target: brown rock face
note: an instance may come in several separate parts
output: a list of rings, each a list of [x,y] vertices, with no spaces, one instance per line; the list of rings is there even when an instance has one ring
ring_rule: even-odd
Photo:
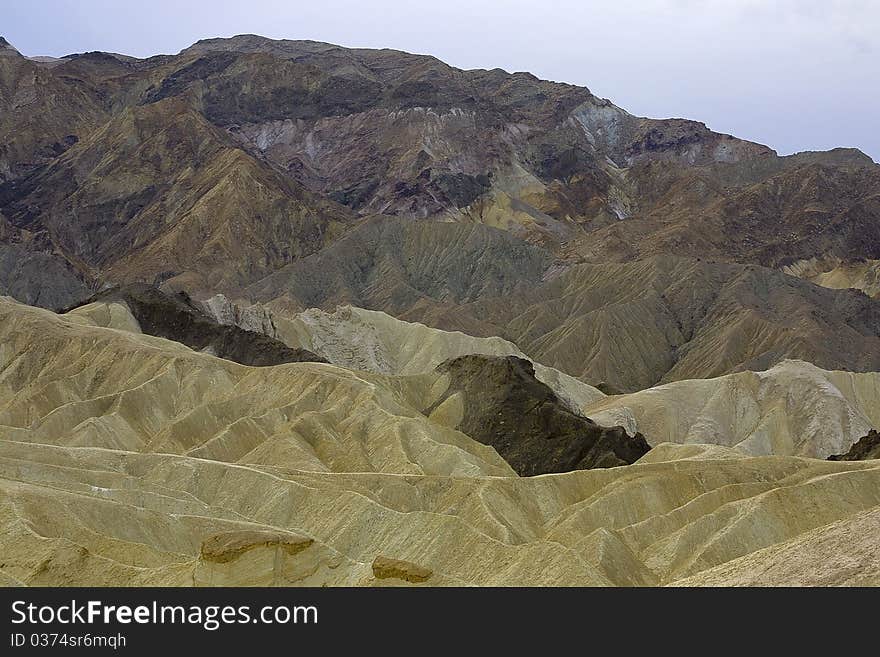
[[[829,456],[827,460],[834,461],[859,461],[880,458],[880,432],[872,429],[868,434],[857,441],[850,449],[847,453],[843,454]]]
[[[393,559],[379,555],[373,560],[372,569],[374,576],[378,579],[397,579],[411,583],[422,583],[428,581],[433,574],[432,570],[407,561],[401,560]]]
[[[504,357],[469,355],[444,362],[436,370],[450,377],[450,384],[444,396],[434,404],[435,409],[455,395],[460,397],[463,408],[461,420],[456,428],[483,444],[491,445],[521,477],[582,469],[611,467],[633,463],[651,449],[641,434],[630,437],[622,427],[607,428],[575,413],[564,405],[548,386],[535,378],[533,365],[530,361],[513,356]]]
[[[200,554],[201,560],[218,563],[227,563],[238,559],[241,555],[250,550],[263,547],[278,547],[288,554],[293,555],[309,547],[314,543],[313,539],[285,532],[274,532],[256,529],[252,530],[231,531],[212,536],[204,540],[201,546]]]
[[[292,362],[327,362],[322,358],[307,350],[291,348],[282,342],[265,334],[246,330],[234,325],[224,325],[219,323],[196,306],[185,293],[168,294],[146,284],[133,284],[100,292],[88,301],[115,301],[123,303],[128,307],[144,333],[180,342],[196,350],[207,351],[219,357],[252,366],[269,366]]]
[[[880,168],[859,152],[841,149],[827,153],[801,154],[788,157],[711,164],[695,167],[672,167],[659,163],[637,164],[627,171],[634,183],[639,206],[627,220],[604,226],[574,239],[567,246],[568,253],[594,261],[620,260],[672,253],[716,260],[759,264],[779,268],[799,260],[817,257],[876,258],[880,250],[880,196]]]

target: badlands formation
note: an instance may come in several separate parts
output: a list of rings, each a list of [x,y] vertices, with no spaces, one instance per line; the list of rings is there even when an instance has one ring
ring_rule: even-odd
[[[722,445],[658,443],[632,465],[520,478],[497,451],[425,413],[449,392],[451,379],[427,364],[417,374],[382,374],[316,362],[250,367],[192,350],[177,342],[143,334],[125,304],[96,302],[61,316],[7,299],[0,301],[0,428],[2,578],[6,584],[57,585],[131,584],[136,585],[450,585],[877,584],[874,552],[880,489],[880,460],[836,462],[798,456],[757,456]],[[463,336],[435,331],[434,342],[451,351]],[[474,395],[485,404],[486,394],[463,387],[463,398]],[[397,328],[403,322],[363,312]],[[843,386],[847,378],[831,372],[825,376]],[[41,335],[42,349],[30,348],[35,334]]]
[[[56,58],[27,58],[0,36],[0,585],[319,586],[597,585],[601,586],[880,585],[880,166],[855,148],[782,156],[765,146],[718,133],[695,121],[636,117],[585,88],[498,70],[457,70],[430,56],[243,35],[201,41],[177,54],[141,59],[99,51]]]
[[[826,259],[820,262],[814,258],[806,261],[800,261],[784,268],[787,273],[804,278],[824,287],[836,289],[844,289],[849,288],[861,290],[867,295],[873,298],[880,298],[880,260],[867,260],[852,262],[846,262],[838,258]]]
[[[727,446],[752,455],[795,455],[823,458],[845,451],[880,423],[880,374],[822,370],[808,362],[785,360],[766,371],[746,371],[715,378],[683,380],[632,393],[606,396],[602,391],[564,373],[533,362],[536,378],[549,386],[572,409],[606,426],[623,426],[631,436],[640,431],[654,442],[705,443]],[[381,373],[413,374],[429,372],[442,362],[468,354],[527,357],[511,343],[496,337],[478,338],[394,319],[384,313],[345,306],[330,314],[313,308],[290,317],[274,315],[260,306],[247,306],[246,312],[270,318],[276,336],[290,345],[311,349],[338,366]],[[223,297],[214,299],[215,307],[236,308]]]

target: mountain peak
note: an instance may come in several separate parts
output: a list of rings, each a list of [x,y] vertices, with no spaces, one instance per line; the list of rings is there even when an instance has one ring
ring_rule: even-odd
[[[16,56],[21,57],[21,55],[17,49],[7,40],[2,36],[0,36],[0,57],[12,55]]]

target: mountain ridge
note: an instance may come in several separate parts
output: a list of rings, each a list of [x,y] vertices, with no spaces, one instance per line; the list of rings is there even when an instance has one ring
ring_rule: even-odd
[[[880,235],[869,229],[878,211],[874,194],[880,171],[865,155],[846,149],[779,157],[771,148],[712,131],[696,120],[638,118],[582,87],[494,69],[458,70],[431,56],[386,49],[349,49],[321,42],[273,40],[244,34],[235,38],[202,40],[177,54],[140,59],[99,52],[70,55],[52,63],[5,57],[0,68],[0,105],[7,110],[0,122],[0,212],[11,225],[23,257],[51,256],[93,290],[106,283],[154,282],[176,277],[194,293],[234,292],[289,261],[326,246],[354,224],[380,214],[415,220],[485,224],[506,230],[565,259],[604,262],[673,253],[776,266],[823,255],[880,258]],[[133,150],[124,145],[144,134],[177,131],[176,144],[192,143],[193,152],[229,153],[229,166],[212,166],[210,160],[155,147],[146,161],[132,161]],[[814,214],[788,210],[786,222],[774,228],[775,196],[781,194],[792,209],[819,202]],[[239,250],[229,235],[200,238],[226,224],[253,238]],[[96,164],[101,184],[69,191]],[[107,234],[115,265],[88,243]],[[826,198],[804,197],[804,181],[828,187]],[[283,229],[285,214],[301,214],[304,223],[293,232]],[[120,131],[132,113],[140,118],[142,133]],[[272,253],[258,243],[296,244],[288,253]],[[167,199],[164,190],[189,186],[189,198]],[[261,197],[268,205],[249,216],[241,209]],[[298,234],[327,225],[326,239]],[[218,254],[234,264],[227,272],[216,271]],[[839,235],[815,229],[827,217]],[[802,224],[808,232],[795,240],[788,235]],[[89,149],[109,154],[105,161],[88,154]],[[759,249],[753,242],[779,234]]]

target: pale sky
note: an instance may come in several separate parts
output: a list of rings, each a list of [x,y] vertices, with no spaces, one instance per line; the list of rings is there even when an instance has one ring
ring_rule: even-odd
[[[507,0],[444,0],[437,2],[369,0],[42,0],[38,2],[0,0],[0,32],[25,55],[60,55],[97,49],[139,56],[177,52],[201,38],[252,33],[274,38],[313,39],[349,46],[394,48],[433,55],[460,68],[502,68],[509,71],[527,70],[543,78],[583,85],[634,114],[659,118],[682,117],[703,121],[712,129],[767,144],[783,154],[843,146],[858,147],[880,162],[880,0]]]

